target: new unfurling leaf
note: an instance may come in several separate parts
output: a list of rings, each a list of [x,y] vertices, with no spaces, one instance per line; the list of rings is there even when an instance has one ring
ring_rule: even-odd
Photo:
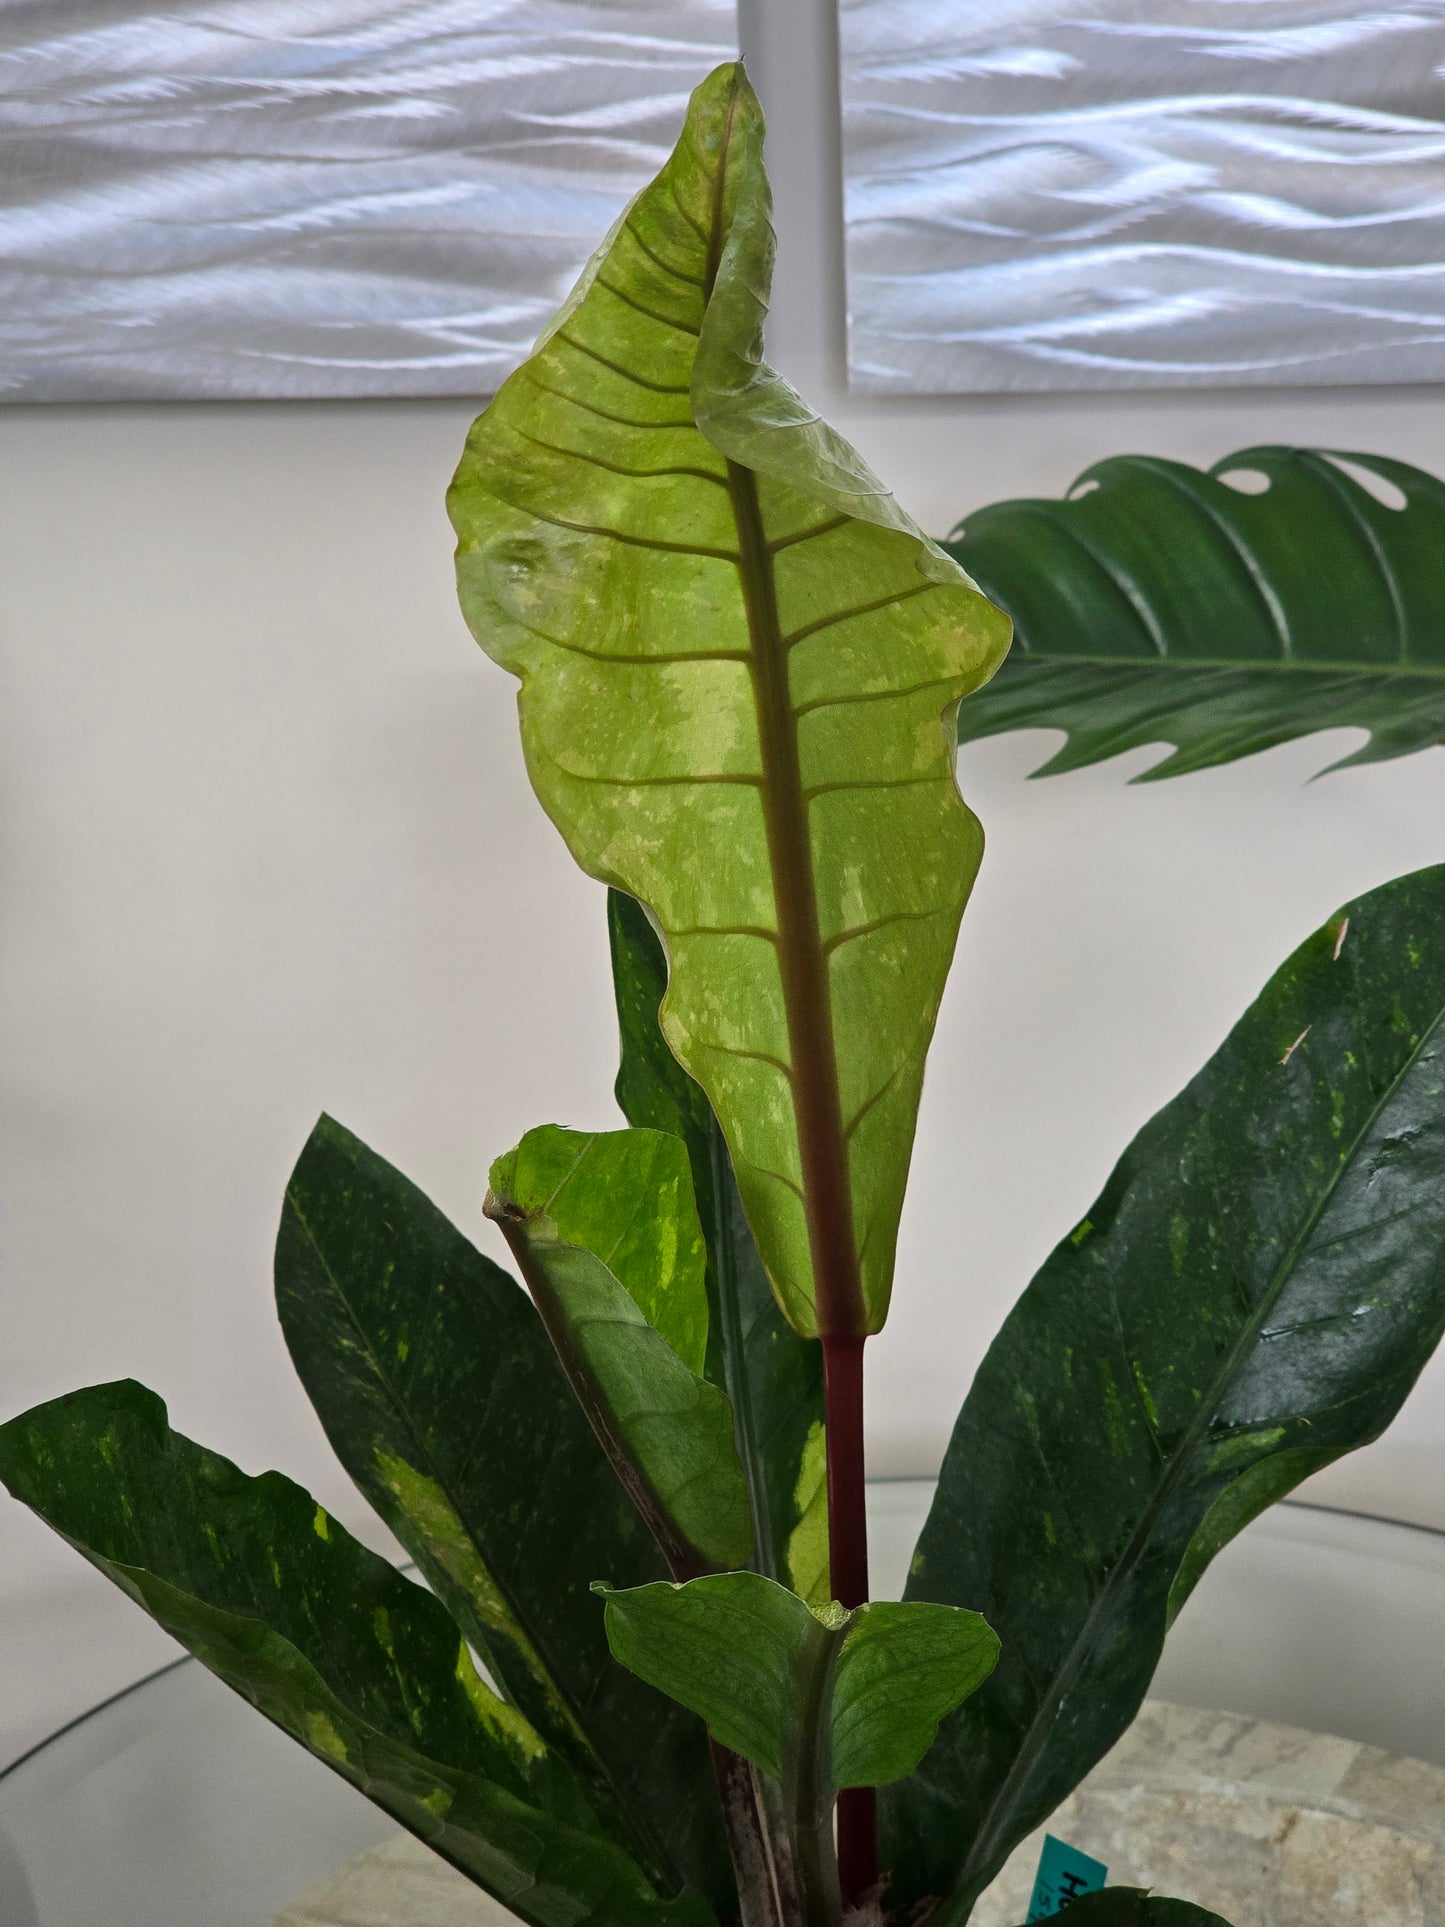
[[[953,561],[920,533],[856,456],[763,362],[760,342],[774,254],[759,108],[739,66],[720,67],[696,92],[674,156],[625,213],[536,350],[475,424],[451,493],[462,607],[485,650],[519,678],[523,742],[534,787],[583,869],[645,903],[663,933],[671,970],[661,1023],[674,1052],[707,1093],[726,1137],[745,1206],[775,1292],[799,1332],[857,1338],[883,1324],[925,1055],[982,839],[953,779],[958,700],[986,679],[1007,649],[1008,625]]]

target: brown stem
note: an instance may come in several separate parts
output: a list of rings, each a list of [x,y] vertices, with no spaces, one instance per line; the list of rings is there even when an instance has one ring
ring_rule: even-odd
[[[710,1738],[713,1770],[719,1793],[739,1897],[740,1927],[801,1927],[801,1916],[793,1870],[787,1853],[779,1851],[758,1772],[734,1752]]]
[[[823,1342],[831,1594],[844,1606],[857,1607],[869,1598],[863,1419],[863,1337],[824,1337]],[[879,1879],[875,1793],[870,1787],[842,1790],[838,1800],[837,1829],[840,1885],[844,1907],[857,1906]]]
[[[535,1261],[526,1230],[524,1215],[489,1192],[484,1203],[484,1215],[499,1225],[509,1245],[576,1400],[592,1428],[618,1480],[640,1514],[663,1555],[674,1580],[680,1583],[715,1570],[681,1533],[635,1457],[573,1336],[544,1267]]]

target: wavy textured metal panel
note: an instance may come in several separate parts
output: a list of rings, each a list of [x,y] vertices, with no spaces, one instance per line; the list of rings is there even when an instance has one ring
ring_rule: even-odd
[[[735,0],[204,0],[148,7],[143,0],[0,0],[0,397],[9,400],[298,397],[487,393],[516,364],[630,194],[662,163],[695,82],[736,50]]]
[[[1445,380],[1445,0],[974,0],[842,0],[850,378],[862,390],[932,392]]]

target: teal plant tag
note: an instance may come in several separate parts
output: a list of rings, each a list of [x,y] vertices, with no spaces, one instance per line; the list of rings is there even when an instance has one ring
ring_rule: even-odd
[[[1046,1834],[1027,1920],[1029,1924],[1051,1919],[1065,1910],[1078,1898],[1104,1888],[1108,1867],[1052,1835]]]

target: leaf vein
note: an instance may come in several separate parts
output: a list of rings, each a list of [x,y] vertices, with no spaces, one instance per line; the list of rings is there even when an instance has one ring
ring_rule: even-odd
[[[553,338],[561,341],[595,361],[631,384],[649,391],[664,394],[686,394],[690,392],[689,384],[657,382],[641,375],[617,362],[563,328],[559,328]]]
[[[663,259],[644,238],[634,220],[630,219],[625,223],[625,229],[646,257],[665,273],[679,282],[701,290],[704,285],[703,278],[688,273]]]
[[[534,387],[602,420],[638,431],[667,431],[692,430],[695,426],[690,416],[682,420],[647,421],[624,416],[540,379],[532,363],[527,362],[520,371]]]
[[[855,605],[819,618],[782,637],[784,646],[790,649],[807,638],[829,627],[894,606],[942,586],[930,580],[865,603]]]
[[[697,337],[701,331],[688,323],[663,314],[645,305],[623,289],[599,274],[596,283],[638,314],[666,328]]]
[[[538,521],[574,532],[611,539],[623,544],[666,553],[682,554],[736,564],[739,558],[736,551],[688,543],[675,543],[656,538],[641,536],[603,526],[576,522],[529,506],[524,511]]]

